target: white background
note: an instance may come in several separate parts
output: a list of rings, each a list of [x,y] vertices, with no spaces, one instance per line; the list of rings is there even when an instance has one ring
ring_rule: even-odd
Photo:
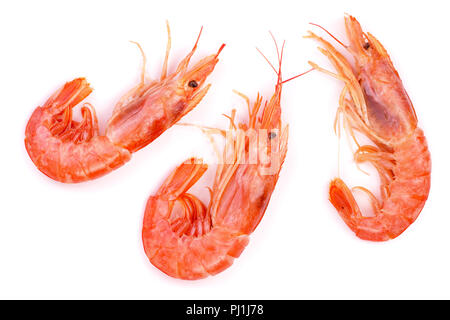
[[[117,1],[41,1],[4,1],[0,6],[0,85],[2,154],[0,158],[0,298],[123,298],[166,299],[237,298],[241,299],[360,298],[450,298],[450,211],[448,182],[450,177],[448,75],[450,69],[448,32],[450,25],[445,1]],[[256,45],[275,63],[275,49],[268,32],[272,31],[278,40],[285,40],[284,78],[308,69],[307,61],[312,60],[330,69],[330,64],[316,49],[317,44],[303,37],[313,21],[324,26],[346,42],[343,20],[344,12],[357,16],[364,28],[379,38],[390,54],[416,109],[420,124],[428,139],[433,161],[432,187],[428,202],[416,222],[397,239],[382,244],[359,240],[341,220],[327,199],[328,182],[337,174],[338,141],[331,129],[342,83],[315,71],[285,85],[282,102],[284,119],[290,124],[289,151],[271,202],[261,223],[251,237],[250,244],[233,266],[217,276],[193,282],[169,278],[151,265],[144,254],[141,241],[141,224],[146,200],[175,166],[191,155],[213,158],[211,145],[198,129],[174,126],[146,148],[136,153],[125,166],[100,179],[77,185],[66,185],[52,181],[39,172],[28,157],[23,144],[25,126],[33,110],[66,81],[84,75],[95,89],[87,100],[95,105],[103,130],[116,100],[138,81],[142,61],[138,50],[129,40],[139,41],[148,55],[148,77],[158,77],[161,69],[166,42],[165,19],[170,21],[173,38],[170,69],[190,50],[202,25],[204,29],[194,60],[216,51],[222,42],[227,44],[209,81],[214,85],[200,105],[181,121],[225,128],[227,121],[222,115],[237,107],[243,120],[246,108],[242,100],[231,92],[236,89],[254,98],[259,90],[266,98],[272,94],[275,78],[273,72],[255,49]],[[370,166],[363,166],[372,176],[367,176],[356,170],[346,141],[342,139],[341,175],[351,186],[362,184],[376,191],[378,178]],[[214,173],[214,169],[194,188],[207,200],[203,191]]]

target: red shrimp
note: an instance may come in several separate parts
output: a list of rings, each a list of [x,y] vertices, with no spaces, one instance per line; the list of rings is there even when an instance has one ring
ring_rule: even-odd
[[[255,229],[263,217],[276,184],[287,151],[288,127],[282,125],[280,101],[283,81],[281,79],[281,54],[278,55],[280,67],[274,93],[270,100],[265,102],[259,116],[259,112],[262,105],[262,97],[258,96],[252,108],[247,97],[243,96],[247,101],[249,113],[249,122],[234,124],[235,109],[230,118],[231,123],[229,132],[220,131],[227,138],[222,160],[217,168],[213,185],[210,189],[210,203],[206,205],[194,195],[187,191],[197,182],[209,167],[199,159],[190,159],[175,169],[154,195],[149,197],[144,215],[142,235],[145,252],[148,258],[153,265],[171,277],[191,280],[204,278],[221,272],[231,266],[234,260],[240,256],[249,241],[249,236]],[[258,154],[254,162],[248,160],[250,154]]]
[[[90,104],[84,103],[81,109],[83,119],[79,122],[72,119],[72,109],[81,102],[91,93],[92,89],[84,78],[79,78],[67,83],[49,98],[43,106],[35,109],[27,125],[25,133],[25,147],[31,159],[39,170],[52,179],[66,183],[76,183],[98,178],[120,167],[130,159],[132,153],[144,147],[150,143],[196,106],[206,94],[211,84],[204,85],[207,77],[211,74],[218,61],[218,56],[224,45],[215,54],[205,57],[189,69],[190,60],[196,50],[201,31],[191,52],[181,61],[173,74],[167,75],[168,60],[171,42],[170,31],[167,23],[168,41],[164,63],[160,80],[146,83],[144,79],[145,67],[145,55],[141,82],[118,102],[108,123],[105,136],[99,133],[95,111]]]
[[[324,47],[319,49],[331,62],[337,70],[337,74],[333,74],[311,63],[314,68],[332,75],[346,83],[340,98],[336,121],[342,116],[345,128],[353,138],[358,147],[354,155],[356,163],[369,162],[376,168],[381,180],[381,200],[377,199],[370,191],[363,187],[357,187],[353,189],[365,192],[369,195],[374,211],[374,216],[366,216],[362,214],[352,192],[340,178],[333,179],[329,187],[329,199],[344,221],[360,239],[375,241],[384,241],[395,238],[407,229],[417,218],[425,204],[429,194],[431,173],[431,159],[424,133],[419,127],[414,107],[386,50],[372,34],[363,32],[357,20],[351,16],[345,16],[346,31],[350,42],[349,47],[333,37],[352,54],[355,62],[354,66],[328,42],[311,32],[308,37],[318,40]],[[353,129],[367,136],[375,145],[360,146],[354,134]]]

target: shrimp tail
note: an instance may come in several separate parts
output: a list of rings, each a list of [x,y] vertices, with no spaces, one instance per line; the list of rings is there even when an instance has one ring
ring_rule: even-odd
[[[92,91],[92,89],[88,83],[85,78],[77,78],[67,83],[50,97],[42,107],[47,110],[52,114],[56,114],[60,113],[66,109],[71,109],[87,97]]]
[[[161,186],[158,191],[157,195],[173,200],[179,198],[183,194],[187,192],[202,176],[208,168],[207,164],[203,164],[201,159],[194,158],[190,158],[175,169],[169,177],[165,181]]]
[[[336,209],[346,224],[354,231],[356,227],[358,218],[359,220],[362,216],[358,205],[351,191],[341,179],[337,178],[330,182],[329,189],[329,200]]]
[[[67,183],[76,183],[97,178],[106,174],[121,166],[130,159],[130,154],[127,150],[115,145],[106,137],[99,135],[98,122],[94,108],[88,103],[84,103],[81,108],[82,121],[75,121],[72,116],[74,107],[80,103],[91,93],[92,89],[84,78],[78,78],[65,84],[49,98],[43,106],[35,109],[28,122],[25,131],[25,147],[32,161],[41,172],[54,180]]]
[[[385,241],[397,236],[388,231],[391,230],[386,227],[387,220],[377,209],[375,217],[364,217],[361,212],[352,192],[344,182],[341,179],[337,178],[330,183],[329,192],[329,199],[343,220],[347,225],[359,238],[374,241]],[[371,196],[370,199],[374,208],[378,208],[379,206],[376,198],[367,190],[363,189],[366,192]],[[409,224],[407,224],[402,229],[403,232]]]

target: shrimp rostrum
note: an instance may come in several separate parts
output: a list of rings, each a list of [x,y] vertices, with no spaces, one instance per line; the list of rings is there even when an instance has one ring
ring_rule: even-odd
[[[340,178],[333,179],[329,187],[329,199],[344,221],[359,238],[374,241],[384,241],[395,238],[408,228],[418,217],[427,199],[430,187],[431,159],[424,133],[418,126],[418,122],[414,108],[398,74],[392,63],[386,50],[372,34],[363,32],[357,20],[351,16],[345,16],[346,31],[350,44],[347,46],[333,37],[350,52],[354,59],[354,66],[327,41],[311,32],[308,37],[315,39],[323,46],[320,50],[331,62],[337,71],[336,75],[311,63],[314,68],[327,73],[343,81],[345,86],[341,94],[336,120],[338,124],[343,123],[346,130],[358,146],[354,156],[355,163],[369,162],[377,169],[381,182],[380,191],[381,199],[376,198],[370,191],[363,187],[355,187],[353,191],[359,190],[367,193],[374,209],[374,216],[363,215],[352,192]],[[360,145],[355,136],[354,131],[358,131],[368,137],[375,145]]]
[[[154,195],[149,197],[145,211],[142,231],[143,243],[146,254],[152,264],[170,277],[193,280],[204,278],[210,275],[214,275],[228,268],[240,255],[249,242],[249,236],[258,225],[264,214],[277,181],[287,150],[288,126],[282,126],[280,101],[282,85],[281,74],[278,70],[278,79],[274,95],[262,105],[262,99],[259,95],[252,108],[247,97],[241,95],[247,100],[249,113],[248,122],[235,123],[235,111],[230,118],[230,129],[225,132],[218,129],[226,138],[225,149],[217,167],[213,185],[210,189],[210,200],[207,206],[188,190],[201,178],[208,167],[201,159],[191,159],[178,166],[170,175]]]
[[[148,82],[145,79],[145,55],[140,83],[121,98],[115,107],[112,115],[108,122],[105,135],[100,134],[94,108],[88,103],[84,103],[81,108],[82,120],[78,122],[72,118],[72,110],[92,92],[92,88],[84,78],[79,78],[67,83],[50,97],[44,105],[35,109],[27,125],[25,133],[25,147],[31,159],[39,170],[52,179],[67,183],[76,183],[98,178],[116,169],[128,161],[133,153],[149,144],[197,105],[206,94],[210,86],[205,84],[206,79],[212,72],[218,61],[218,56],[224,45],[216,53],[204,58],[189,68],[190,60],[196,50],[201,31],[191,52],[181,61],[173,74],[167,75],[167,67],[171,41],[168,24],[168,41],[164,63],[160,79]]]

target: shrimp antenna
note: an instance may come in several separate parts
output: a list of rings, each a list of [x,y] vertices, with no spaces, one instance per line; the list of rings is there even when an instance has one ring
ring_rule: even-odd
[[[290,78],[281,82],[283,84],[287,82],[297,78],[310,72],[316,69],[314,68],[312,68],[304,72]]]
[[[132,43],[136,45],[140,51],[141,55],[142,55],[143,63],[141,71],[141,78],[140,85],[143,86],[145,82],[145,76],[147,59],[145,54],[144,51],[139,43],[135,41],[129,41]]]
[[[281,84],[282,83],[282,79],[281,72],[282,62],[284,50],[285,45],[286,41],[284,40],[282,45],[281,52],[278,56],[279,65],[278,76],[278,80]],[[278,47],[276,42],[274,38],[275,45],[277,50],[277,55],[278,53]],[[273,35],[272,36],[273,38]]]
[[[274,66],[262,52],[259,48],[256,47],[257,51],[261,54],[266,61],[278,76],[280,76],[281,72],[281,65],[282,59],[285,43],[285,41],[283,41],[282,50],[281,48],[281,53],[280,53],[277,42],[272,32],[270,30],[269,33],[272,38],[274,42],[277,54],[277,56],[279,63],[279,68],[278,72]]]
[[[256,49],[263,57],[270,66],[274,71],[277,75],[278,73],[276,69],[273,65],[267,58],[259,49],[259,48],[256,47]]]
[[[224,42],[219,49],[216,54],[216,57],[218,57],[221,52],[226,45]]]
[[[201,26],[200,31],[198,35],[197,39],[194,46],[192,50],[194,51],[197,47],[201,34],[202,34],[203,26]]]
[[[280,51],[279,51],[277,42],[272,32],[270,30],[269,33],[273,40],[275,45],[276,50],[279,63],[281,62],[282,53],[281,54],[281,58],[280,55]],[[284,40],[283,45],[282,52],[283,50],[285,42]]]
[[[344,44],[336,37],[332,34],[326,29],[320,25],[313,23],[310,22],[309,24],[313,25],[317,27],[318,27],[323,30],[329,35],[336,41],[345,48],[346,48],[347,50],[348,46]]]
[[[282,81],[281,76],[281,68],[284,50],[285,45],[286,41],[283,41],[281,52],[279,51],[277,43],[275,39],[275,38],[271,32],[269,32],[271,36],[274,41],[278,57],[279,63],[279,70],[277,73],[280,79],[279,79],[281,84],[283,84],[294,79],[310,72],[314,70],[314,68],[312,68],[305,72],[299,74],[286,80]]]
[[[165,57],[161,74],[161,80],[165,79],[167,77],[168,63],[169,55],[171,47],[171,33],[169,23],[167,19],[166,22],[167,34],[168,38],[167,41]]]
[[[194,54],[196,50],[202,33],[203,27],[204,26],[202,26],[198,35],[195,43],[193,47],[187,56],[180,62],[176,71],[175,74],[181,73],[185,73],[192,57]]]
[[[277,51],[279,64],[279,69],[277,74],[278,78],[278,84],[282,84],[283,83],[282,78],[281,71],[283,55],[284,51],[285,43],[286,43],[284,39],[281,49],[281,53],[279,55],[278,52],[278,48],[277,43],[272,34],[272,37],[274,40]]]

